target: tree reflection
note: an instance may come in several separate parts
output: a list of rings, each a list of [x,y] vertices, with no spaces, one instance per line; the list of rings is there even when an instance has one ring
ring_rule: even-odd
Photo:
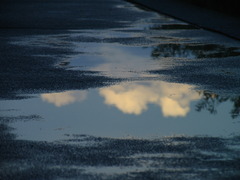
[[[213,114],[217,113],[217,106],[222,103],[229,101],[234,104],[233,105],[232,109],[230,112],[231,116],[233,119],[239,117],[240,113],[240,96],[235,97],[225,96],[221,96],[214,93],[213,93],[206,91],[202,91],[201,90],[200,95],[202,95],[202,99],[197,103],[196,107],[196,111],[201,112],[199,111],[205,110],[209,111],[212,115]]]
[[[155,59],[156,59],[160,57],[175,57],[196,58],[216,58],[225,57],[238,56],[240,55],[239,48],[235,47],[226,47],[222,45],[212,44],[203,44],[199,43],[195,44],[191,43],[185,44],[181,43],[169,43],[165,44],[160,44],[153,48],[151,56]]]

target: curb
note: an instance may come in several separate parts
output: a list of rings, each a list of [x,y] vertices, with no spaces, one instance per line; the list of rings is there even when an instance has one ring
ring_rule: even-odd
[[[240,40],[240,19],[239,17],[235,17],[228,15],[215,11],[206,8],[202,8],[188,3],[175,0],[126,0],[128,1],[137,4],[141,5],[159,13],[169,16],[174,18],[194,25],[201,28],[214,32],[219,33],[236,40]]]

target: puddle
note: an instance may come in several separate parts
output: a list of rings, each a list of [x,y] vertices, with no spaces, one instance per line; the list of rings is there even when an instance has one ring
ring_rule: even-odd
[[[234,178],[239,175],[240,97],[239,92],[240,46],[239,42],[214,33],[209,32],[172,18],[138,8],[124,1],[114,1],[114,8],[110,1],[102,9],[114,10],[113,18],[103,12],[96,19],[94,15],[79,17],[82,29],[57,30],[33,30],[19,29],[17,33],[10,29],[1,47],[5,52],[1,59],[2,63],[0,97],[0,158],[4,167],[0,170],[0,179],[126,179],[204,179]]]
[[[222,98],[217,95],[201,91],[196,91],[194,86],[184,84],[170,83],[162,81],[134,81],[97,89],[69,91],[54,93],[47,93],[39,95],[35,98],[18,101],[3,101],[5,109],[16,109],[19,111],[3,111],[2,114],[5,119],[12,116],[11,126],[15,128],[14,131],[18,139],[45,141],[54,141],[66,138],[65,134],[90,134],[99,137],[105,137],[124,138],[128,137],[143,138],[149,138],[169,136],[174,135],[197,136],[216,136],[227,137],[231,135],[238,135],[240,127],[238,105],[239,97],[234,103],[234,98]],[[232,119],[231,113],[236,116]]]

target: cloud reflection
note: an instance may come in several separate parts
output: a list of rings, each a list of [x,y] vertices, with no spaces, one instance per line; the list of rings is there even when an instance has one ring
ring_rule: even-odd
[[[41,97],[43,101],[46,101],[53,104],[58,107],[59,107],[70,104],[76,102],[80,102],[86,99],[87,97],[87,91],[65,91],[67,92],[53,93],[42,94]]]
[[[105,104],[117,107],[120,110],[124,113],[128,114],[132,114],[139,115],[144,111],[148,110],[148,104],[155,104],[161,107],[163,115],[166,117],[186,116],[190,109],[190,102],[196,100],[200,99],[200,95],[196,91],[192,91],[192,86],[184,84],[179,84],[163,82],[159,82],[137,83],[128,83],[121,85],[117,85],[105,88],[100,89],[100,93],[105,99]]]
[[[192,90],[193,86],[185,84],[168,83],[161,81],[154,81],[150,82],[130,82],[99,89],[99,94],[105,98],[105,104],[109,105],[114,106],[121,111],[126,114],[132,114],[139,115],[148,109],[148,104],[154,104],[160,107],[162,111],[164,117],[185,117],[190,110],[190,104],[192,101],[200,99],[201,95],[197,92]],[[41,96],[42,100],[53,104],[58,107],[64,106],[76,102],[81,102],[87,98],[87,91],[65,91],[67,92],[42,94]]]

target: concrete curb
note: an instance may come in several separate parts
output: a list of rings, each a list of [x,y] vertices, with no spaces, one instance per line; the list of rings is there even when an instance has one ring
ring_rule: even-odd
[[[215,11],[204,8],[199,7],[188,3],[175,0],[126,0],[146,7],[162,14],[164,14],[175,18],[186,22],[211,31],[223,34],[224,35],[237,40],[240,40],[240,18],[231,16]]]

